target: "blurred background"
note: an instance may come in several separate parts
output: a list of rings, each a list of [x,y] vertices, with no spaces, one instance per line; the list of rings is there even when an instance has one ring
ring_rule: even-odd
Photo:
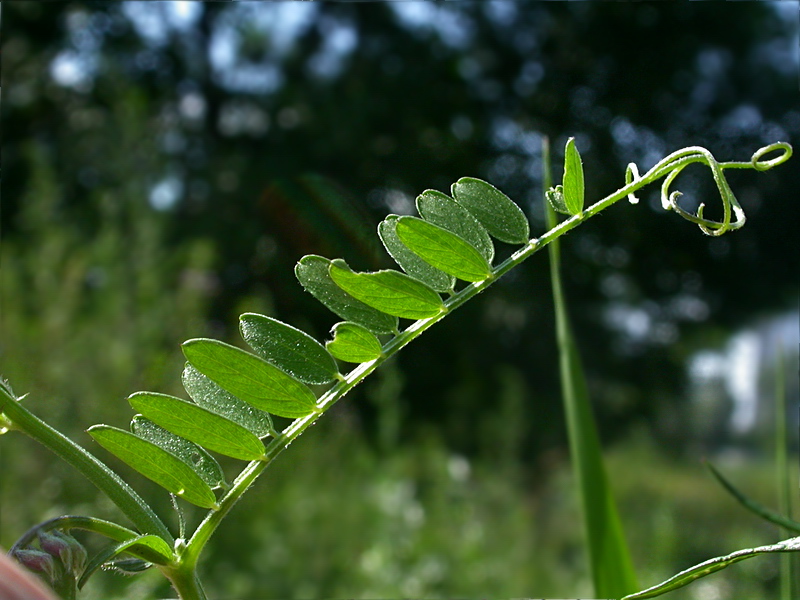
[[[489,180],[524,207],[536,236],[544,231],[541,144],[547,135],[554,150],[557,181],[565,139],[574,135],[584,160],[589,202],[620,187],[631,160],[644,172],[666,154],[688,145],[705,145],[719,160],[746,160],[761,146],[776,141],[800,142],[797,2],[213,2],[11,2],[2,7],[2,250],[0,370],[33,411],[112,464],[165,515],[171,511],[165,494],[97,448],[83,430],[99,421],[126,428],[132,413],[123,398],[140,389],[185,396],[180,385],[182,340],[207,335],[240,345],[236,317],[247,310],[271,315],[325,340],[336,318],[301,289],[292,267],[307,252],[345,259],[357,271],[392,267],[375,230],[386,213],[412,214],[416,194],[468,175]],[[453,315],[363,384],[275,463],[220,529],[201,567],[211,598],[569,597],[591,595],[562,415],[547,257],[541,253]],[[800,175],[796,158],[771,172],[733,172],[729,179],[749,219],[745,229],[714,239],[659,206],[658,186],[646,189],[636,207],[622,202],[568,235],[562,245],[566,292],[618,501],[641,585],[651,585],[706,558],[779,540],[777,529],[744,511],[706,473],[700,459],[711,458],[742,490],[769,506],[776,506],[774,457],[776,356],[784,358],[795,458],[798,412],[798,195]],[[73,471],[34,443],[17,435],[0,439],[0,545],[7,547],[29,526],[60,513],[119,518],[117,511]],[[678,599],[767,598],[778,593],[778,559],[757,557],[666,597]],[[170,594],[155,572],[132,579],[100,574],[87,588],[86,598],[161,597]],[[698,165],[677,179],[684,206],[719,215],[718,196],[708,171]]]

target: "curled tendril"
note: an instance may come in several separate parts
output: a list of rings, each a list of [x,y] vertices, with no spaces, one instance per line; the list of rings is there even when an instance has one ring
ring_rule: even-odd
[[[637,165],[632,162],[627,165],[625,176],[626,186],[631,184],[641,179],[638,169]],[[638,204],[639,198],[632,192],[628,194],[628,199],[631,204]]]
[[[751,168],[757,171],[766,171],[787,161],[792,156],[792,146],[784,142],[777,142],[761,148],[754,153],[749,162],[718,162],[707,149],[700,147],[689,147],[669,155],[656,164],[646,175],[640,178],[636,164],[630,163],[626,171],[626,185],[645,179],[650,181],[665,175],[661,188],[661,202],[665,210],[672,210],[685,219],[698,225],[705,234],[712,236],[719,236],[730,230],[734,230],[743,226],[746,220],[744,212],[725,178],[724,170],[732,168]],[[683,194],[678,190],[670,192],[670,187],[679,174],[689,165],[698,162],[707,165],[710,169],[721,198],[723,207],[723,216],[720,222],[703,217],[705,204],[701,203],[695,215],[681,208],[676,201]],[[776,151],[782,151],[779,155],[767,160],[763,156]],[[630,203],[635,203],[639,200],[631,192],[628,196]]]

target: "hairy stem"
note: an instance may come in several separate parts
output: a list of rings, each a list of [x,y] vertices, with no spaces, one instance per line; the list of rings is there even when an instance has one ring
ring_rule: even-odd
[[[157,535],[171,544],[173,539],[165,524],[160,520],[148,504],[125,482],[115,473],[103,463],[83,448],[53,428],[24,408],[20,402],[9,393],[4,386],[0,386],[0,412],[4,413],[16,429],[21,431],[51,450],[76,468],[113,501],[141,532]]]

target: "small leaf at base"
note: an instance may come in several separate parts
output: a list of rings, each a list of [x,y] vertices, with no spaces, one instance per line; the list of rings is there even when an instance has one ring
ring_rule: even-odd
[[[359,363],[370,361],[380,357],[382,353],[381,344],[374,334],[356,323],[348,322],[339,322],[332,329],[334,340],[327,342],[326,347],[333,356],[346,362]]]

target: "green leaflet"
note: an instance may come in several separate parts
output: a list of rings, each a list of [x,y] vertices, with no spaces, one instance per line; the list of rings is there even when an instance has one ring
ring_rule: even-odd
[[[439,315],[444,309],[442,299],[436,292],[416,279],[397,271],[386,270],[370,273],[354,273],[342,260],[336,260],[331,263],[330,272],[332,280],[346,292],[367,305],[393,316],[411,319],[424,319]]]
[[[441,292],[447,292],[453,289],[455,282],[454,277],[434,267],[409,249],[399,238],[396,233],[397,215],[390,215],[378,225],[378,233],[386,249],[392,257],[407,274],[421,281],[436,291]]]
[[[485,227],[466,209],[444,193],[434,190],[426,190],[416,198],[416,206],[420,216],[427,221],[450,231],[469,243],[477,249],[490,265],[494,259],[494,245]]]
[[[465,208],[485,227],[489,234],[501,241],[518,244],[527,243],[529,236],[529,224],[522,210],[504,194],[492,185],[484,181],[465,176],[452,185],[452,194],[456,202]]]
[[[470,244],[455,234],[443,228],[418,218],[405,216],[398,219],[396,227],[398,237],[407,247],[427,262],[439,269],[464,281],[475,282],[484,280],[491,275],[491,268],[481,253]]]
[[[356,323],[348,322],[339,322],[333,328],[334,339],[326,344],[327,349],[333,356],[345,362],[358,363],[370,361],[380,357],[382,353],[382,348],[378,339],[369,331]]]
[[[298,380],[308,384],[324,384],[333,381],[338,373],[335,361],[319,342],[304,332],[280,321],[263,315],[252,313],[246,313],[240,316],[240,328],[243,338],[258,355]]]
[[[219,488],[224,488],[228,486],[221,468],[217,462],[207,451],[190,441],[174,434],[141,415],[135,415],[131,422],[131,430],[135,435],[152,443],[175,455],[192,468],[212,489]]]
[[[182,347],[185,357],[195,368],[232,394],[260,409],[281,417],[296,418],[306,416],[316,410],[316,398],[310,389],[263,359],[230,345],[212,339],[192,339],[183,343]]]
[[[334,283],[329,273],[331,261],[325,258],[314,255],[307,255],[302,258],[295,267],[295,275],[304,288],[336,315],[348,321],[356,322],[377,334],[386,334],[396,332],[398,327],[397,317],[391,316],[357,300]]]
[[[94,425],[87,431],[100,445],[137,471],[174,494],[202,508],[218,508],[216,498],[210,486],[190,467],[181,460],[166,450],[127,431],[105,425]]]
[[[188,363],[186,363],[182,376],[182,382],[185,389],[196,404],[227,418],[241,425],[260,438],[270,435],[273,429],[273,425],[269,413],[258,409],[248,403],[243,401],[224,390]]]
[[[576,147],[574,138],[570,137],[566,143],[565,152],[564,172],[561,192],[563,197],[563,202],[568,213],[573,216],[582,213],[584,206],[584,180],[583,167],[580,155]]]
[[[256,460],[263,457],[265,449],[259,438],[242,426],[195,404],[168,395],[146,392],[140,392],[129,396],[128,401],[133,409],[139,412],[147,418],[168,431],[200,446],[223,455],[244,460]]]

